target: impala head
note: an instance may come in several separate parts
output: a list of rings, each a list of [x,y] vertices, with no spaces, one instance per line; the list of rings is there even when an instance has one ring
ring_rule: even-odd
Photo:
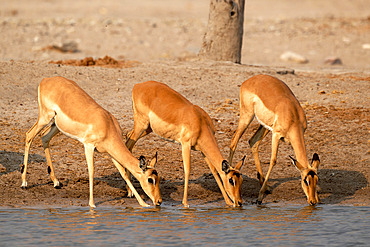
[[[241,187],[243,179],[242,176],[241,172],[239,171],[244,163],[245,156],[238,164],[237,164],[235,168],[231,167],[227,161],[225,160],[222,161],[222,172],[223,170],[225,176],[221,176],[222,180],[223,180],[223,184],[228,195],[233,202],[233,206],[236,207],[242,206],[241,191]]]
[[[317,188],[316,190],[318,179],[317,170],[320,163],[319,156],[315,153],[313,156],[312,163],[306,167],[303,166],[296,160],[293,157],[289,156],[292,160],[293,164],[300,170],[301,176],[301,181],[302,187],[307,198],[308,203],[311,205],[316,205],[319,201],[317,193]]]
[[[159,186],[160,180],[158,173],[155,168],[154,168],[157,162],[157,152],[148,166],[144,156],[140,156],[139,160],[140,168],[142,169],[143,173],[143,178],[140,182],[141,186],[146,194],[147,194],[152,201],[155,206],[160,206],[162,202],[162,198],[161,198]]]

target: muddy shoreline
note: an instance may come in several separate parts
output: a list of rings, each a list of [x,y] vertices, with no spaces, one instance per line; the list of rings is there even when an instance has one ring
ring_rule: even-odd
[[[280,14],[266,9],[257,1],[250,1],[246,16],[243,60],[241,65],[224,62],[199,61],[196,56],[201,44],[207,21],[208,4],[197,5],[196,1],[176,1],[176,4],[161,0],[156,7],[145,9],[145,17],[127,11],[126,5],[109,1],[102,7],[98,1],[91,1],[84,12],[55,1],[33,0],[34,8],[28,9],[14,1],[9,1],[0,12],[1,47],[0,56],[0,207],[31,207],[88,206],[88,174],[82,144],[60,134],[51,141],[51,153],[57,176],[64,185],[60,190],[54,189],[49,177],[40,138],[36,138],[31,148],[27,190],[21,190],[20,168],[23,163],[25,133],[37,120],[37,86],[43,78],[59,75],[75,81],[101,105],[116,117],[125,134],[133,128],[131,93],[134,83],[156,80],[167,84],[201,107],[211,116],[216,128],[216,138],[222,154],[227,158],[231,138],[237,126],[239,110],[239,87],[246,80],[256,74],[267,74],[277,77],[287,83],[303,107],[308,121],[305,142],[309,159],[316,152],[320,155],[319,180],[319,194],[323,204],[370,206],[369,170],[369,96],[370,78],[368,58],[370,50],[364,46],[370,39],[370,20],[364,12],[363,1],[352,1],[350,8],[342,1],[326,1],[324,7],[312,0],[308,6],[291,6],[291,1],[281,1]],[[133,149],[134,156],[144,155],[150,158],[157,150],[159,159],[157,168],[162,178],[161,191],[164,205],[181,206],[183,191],[183,169],[180,145],[166,141],[152,134],[140,140]],[[290,145],[280,144],[278,158],[270,179],[272,191],[262,202],[267,205],[282,204],[307,205],[300,183],[298,171],[291,165],[288,155],[295,155]],[[95,153],[94,198],[97,206],[139,206],[135,199],[126,198],[125,183],[106,154]],[[192,166],[188,197],[190,206],[205,205],[225,205],[216,183],[200,153],[192,151]],[[240,141],[234,157],[234,163],[246,155],[246,163],[241,171],[243,175],[242,197],[245,205],[255,204],[260,187],[248,142],[258,125],[254,121]],[[89,57],[96,59],[106,57],[128,62],[129,66],[75,66],[50,62],[74,59],[82,60]],[[281,60],[279,55],[288,50],[293,50],[307,56],[310,62],[302,64]],[[263,170],[267,171],[270,155],[271,133],[261,143],[260,154]],[[73,41],[77,47],[76,53],[44,49],[53,45],[59,46]],[[323,63],[328,56],[339,56],[342,61],[341,66]],[[150,0],[128,6],[134,11]],[[338,8],[331,15],[331,4]],[[79,0],[80,9],[87,3]],[[51,11],[56,8],[61,10],[53,15]],[[135,181],[139,193],[144,194]]]

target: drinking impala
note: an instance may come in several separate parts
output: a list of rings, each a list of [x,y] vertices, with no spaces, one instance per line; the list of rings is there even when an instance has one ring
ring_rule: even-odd
[[[88,167],[90,192],[89,207],[95,207],[93,196],[93,178],[94,174],[93,155],[95,149],[100,152],[107,152],[112,158],[114,164],[117,168],[141,206],[149,206],[140,196],[133,186],[127,176],[125,168],[136,177],[144,191],[148,195],[155,205],[160,205],[162,201],[159,189],[159,184],[160,178],[157,172],[154,168],[157,158],[152,159],[151,166],[147,165],[144,158],[136,159],[126,147],[122,136],[122,132],[117,120],[107,111],[99,105],[84,91],[73,81],[67,79],[62,77],[45,78],[40,83],[38,89],[38,97],[39,115],[37,121],[33,126],[26,134],[26,140],[24,162],[22,169],[22,188],[27,188],[26,176],[29,151],[31,144],[36,135],[41,133],[42,137],[42,142],[46,157],[49,172],[55,188],[60,188],[61,184],[55,176],[54,169],[51,160],[49,149],[49,142],[59,131],[70,137],[83,143]]]
[[[229,160],[231,164],[238,141],[241,137],[255,116],[260,126],[249,141],[255,163],[257,170],[257,176],[262,187],[261,187],[257,201],[260,205],[263,199],[263,195],[267,188],[267,182],[273,167],[276,163],[279,141],[282,140],[292,145],[297,158],[297,161],[291,157],[294,165],[297,167],[301,174],[301,183],[309,204],[314,205],[319,202],[316,187],[318,179],[317,171],[320,161],[316,153],[313,155],[312,164],[310,165],[307,158],[304,140],[304,132],[307,126],[306,118],[303,110],[295,96],[286,84],[276,78],[266,75],[258,75],[249,79],[242,84],[240,90],[240,117],[237,129],[231,141]],[[272,153],[269,168],[265,177],[263,175],[258,154],[258,148],[260,143],[270,130],[272,133]]]
[[[194,105],[180,94],[163,83],[151,81],[140,83],[135,85],[132,92],[132,96],[134,117],[134,128],[128,135],[128,139],[126,145],[130,151],[138,139],[152,132],[166,139],[178,142],[182,145],[182,153],[185,177],[184,193],[182,202],[185,207],[189,206],[187,198],[189,177],[190,173],[190,153],[191,149],[198,150],[202,152],[209,167],[216,180],[225,200],[228,205],[241,206],[242,202],[240,191],[242,181],[242,177],[239,170],[243,164],[244,159],[238,163],[235,168],[231,167],[227,161],[223,159],[222,155],[218,147],[214,134],[215,128],[208,114],[198,106]]]

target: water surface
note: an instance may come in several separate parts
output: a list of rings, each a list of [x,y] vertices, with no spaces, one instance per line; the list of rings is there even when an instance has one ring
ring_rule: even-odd
[[[299,246],[303,245],[320,246],[370,246],[370,207],[337,206],[323,205],[314,207],[308,206],[261,206],[250,205],[241,209],[212,207],[199,207],[187,209],[170,206],[164,206],[156,208],[120,208],[102,207],[92,210],[88,208],[75,207],[71,208],[0,208],[0,246],[134,246],[138,245],[163,246],[244,246],[248,245],[261,246],[271,245],[278,246]]]

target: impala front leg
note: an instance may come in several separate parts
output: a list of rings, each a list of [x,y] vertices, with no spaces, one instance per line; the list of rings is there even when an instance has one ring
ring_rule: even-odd
[[[93,161],[94,149],[95,149],[94,145],[90,144],[85,144],[85,154],[88,166],[89,180],[89,190],[90,192],[89,205],[91,208],[95,208],[96,207],[94,203],[93,194],[93,189],[94,171],[94,166]]]
[[[125,180],[126,184],[130,189],[133,193],[139,203],[142,207],[150,207],[150,205],[144,202],[144,201],[138,193],[137,191],[132,184],[127,175],[126,171],[121,165],[121,164],[114,159],[112,159],[113,162],[119,171],[124,180]]]
[[[226,204],[230,206],[232,206],[234,205],[232,201],[230,199],[226,192],[223,184],[216,169],[215,168],[205,156],[205,160],[209,167],[217,183],[224,198]]]
[[[245,120],[241,118],[239,122],[238,127],[233,136],[231,142],[230,147],[229,156],[228,160],[229,164],[232,164],[233,157],[238,143],[240,139],[244,133],[248,126],[250,122],[253,118],[253,114],[251,119]],[[244,122],[247,121],[249,122]]]
[[[182,153],[184,168],[185,179],[184,188],[184,192],[183,199],[182,204],[183,202],[184,207],[189,207],[188,200],[187,201],[188,190],[188,186],[190,174],[190,162],[191,157],[190,152],[191,152],[191,148],[190,144],[184,143],[186,144],[182,144]]]
[[[240,139],[250,124],[254,117],[254,113],[252,110],[251,112],[243,110],[243,111],[240,112],[240,117],[237,129],[234,134],[231,141],[230,147],[229,160],[228,158],[229,164],[232,164],[233,157],[238,143]],[[243,107],[244,109],[244,106],[240,106]]]
[[[149,124],[149,121],[143,121],[139,123],[139,120],[135,120],[133,130],[127,134],[126,139],[127,137],[126,144],[126,145],[131,153],[134,146],[138,140],[139,139],[151,133],[152,131],[152,130]]]
[[[131,153],[134,146],[138,140],[139,139],[148,134],[151,133],[151,129],[148,122],[143,123],[139,124],[138,121],[135,121],[133,130],[127,134],[127,136],[126,145]],[[126,183],[126,188],[128,193],[127,196],[128,197],[130,198],[134,196],[134,194],[130,187],[129,188],[128,183]],[[127,169],[126,171],[128,180],[131,181],[131,174]]]
[[[269,168],[262,186],[260,190],[259,195],[257,200],[257,204],[261,204],[263,199],[264,192],[266,191],[267,187],[267,182],[273,168],[276,163],[277,157],[278,148],[279,144],[279,136],[275,133],[273,133],[272,138],[272,150],[271,159],[270,163]]]

